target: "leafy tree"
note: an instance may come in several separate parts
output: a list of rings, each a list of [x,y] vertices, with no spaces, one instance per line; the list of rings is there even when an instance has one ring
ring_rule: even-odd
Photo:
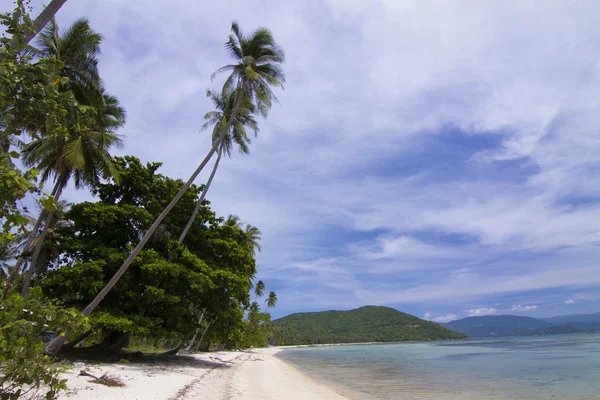
[[[206,324],[220,324],[224,310],[249,302],[249,276],[256,272],[254,259],[241,243],[242,230],[224,225],[205,204],[182,246],[173,238],[195,206],[199,189],[194,186],[163,222],[160,235],[156,235],[136,260],[134,269],[116,285],[91,319],[93,329],[102,333],[103,342],[93,349],[105,352],[115,352],[124,346],[131,335],[180,338],[189,338],[199,326],[197,313],[200,309]],[[180,189],[182,183],[158,174],[159,163],[142,164],[138,159],[129,156],[115,158],[115,164],[121,178],[118,183],[114,181],[95,185],[94,190],[100,200],[94,203],[86,202],[73,205],[65,215],[72,223],[56,230],[56,242],[61,254],[60,259],[53,260],[53,267],[40,277],[40,285],[52,297],[57,298],[69,306],[82,309],[116,271],[138,238],[164,206],[165,201]]]
[[[261,114],[265,116],[275,97],[269,86],[273,85],[281,87],[284,80],[283,72],[280,66],[284,59],[284,52],[275,42],[270,31],[265,28],[260,28],[249,35],[244,35],[235,21],[232,25],[232,34],[225,46],[238,64],[229,65],[219,69],[216,73],[230,71],[231,75],[226,81],[225,88],[238,88],[237,97],[229,120],[219,139],[213,142],[213,146],[202,162],[187,181],[146,231],[142,238],[106,285],[83,311],[84,316],[89,315],[100,303],[118,282],[168,214],[175,206],[192,185],[197,176],[220,146],[221,142],[227,134],[240,107],[245,100],[253,102]],[[62,337],[54,339],[44,350],[51,354],[58,351],[67,338]]]
[[[41,290],[37,288],[24,297],[14,293],[2,299],[0,306],[2,310],[0,314],[0,363],[2,367],[2,376],[0,376],[0,399],[17,399],[23,397],[31,398],[35,395],[39,396],[43,395],[45,399],[55,399],[60,391],[66,389],[65,380],[60,379],[61,368],[50,357],[43,355],[41,351],[43,346],[42,340],[44,331],[56,329],[63,327],[85,327],[86,322],[76,310],[63,309],[42,296]]]

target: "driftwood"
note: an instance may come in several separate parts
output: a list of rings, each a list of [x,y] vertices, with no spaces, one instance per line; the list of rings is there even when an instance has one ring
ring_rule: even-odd
[[[79,374],[81,376],[88,376],[94,378],[88,382],[95,383],[105,385],[111,387],[125,387],[126,385],[120,378],[114,375],[110,375],[109,373],[104,373],[101,377],[97,377],[82,369]]]

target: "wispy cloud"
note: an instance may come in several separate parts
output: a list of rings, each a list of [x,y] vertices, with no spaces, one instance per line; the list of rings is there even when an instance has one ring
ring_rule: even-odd
[[[439,316],[432,319],[432,321],[440,323],[446,323],[457,319],[459,317],[455,314],[446,314],[448,315]]]
[[[498,313],[498,310],[494,308],[479,308],[477,309],[472,309],[466,310],[467,316],[472,317],[472,316],[476,316],[493,315]]]
[[[565,304],[569,305],[571,304],[575,304],[575,301],[570,299],[568,300],[567,301],[566,299]]]
[[[513,305],[511,310],[518,313],[523,312],[533,311],[538,309],[538,306],[536,305],[528,305],[524,306],[520,305]]]

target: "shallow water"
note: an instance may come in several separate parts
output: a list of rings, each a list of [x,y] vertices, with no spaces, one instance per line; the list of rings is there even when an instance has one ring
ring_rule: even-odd
[[[444,342],[333,346],[286,349],[277,356],[294,366],[306,375],[339,391],[354,399],[504,399],[600,399],[600,334],[573,334],[526,337],[507,337],[483,340],[448,341]]]

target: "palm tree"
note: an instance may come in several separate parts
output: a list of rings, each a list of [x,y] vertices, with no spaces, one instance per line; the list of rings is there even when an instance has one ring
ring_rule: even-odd
[[[261,252],[261,247],[259,243],[261,239],[261,232],[258,228],[251,225],[247,223],[245,230],[245,244],[247,249],[254,258],[256,254],[256,251]]]
[[[121,138],[113,131],[124,124],[124,111],[114,103],[114,98],[105,94],[107,104],[113,105],[103,110],[97,118],[95,129],[83,131],[72,131],[64,135],[54,135],[44,136],[25,145],[22,152],[24,165],[34,166],[41,171],[41,180],[45,181],[53,175],[55,183],[54,190],[54,203],[58,201],[63,189],[72,178],[76,188],[95,185],[100,179],[117,178],[118,174],[108,150],[114,146],[120,146],[122,142]],[[22,295],[26,294],[33,274],[36,270],[40,253],[57,208],[53,207],[46,215],[44,227],[37,240],[28,271],[23,284]]]
[[[267,309],[275,307],[275,306],[277,302],[277,296],[275,292],[271,291],[269,294],[268,298],[265,301],[267,305]]]
[[[233,116],[233,122],[228,133],[220,143],[217,158],[212,171],[202,193],[190,218],[186,226],[179,237],[178,242],[182,244],[198,213],[218,167],[223,152],[229,157],[231,157],[231,151],[234,143],[237,144],[240,153],[245,154],[249,153],[248,145],[250,142],[246,132],[246,128],[252,129],[256,135],[259,129],[256,120],[252,114],[254,108],[251,102],[246,101],[238,110],[237,115]],[[205,122],[201,129],[213,127],[212,138],[213,142],[219,139],[222,129],[226,127],[236,100],[236,90],[225,90],[221,93],[216,93],[207,89],[207,95],[213,103],[216,109],[205,114],[204,118]]]
[[[229,214],[225,222],[224,223],[225,226],[229,226],[239,228],[241,229],[241,225],[242,223],[240,219],[237,215],[231,214]]]
[[[255,302],[256,302],[258,298],[263,296],[265,288],[265,286],[264,284],[260,279],[255,286],[254,292],[255,294]]]
[[[50,4],[44,8],[40,14],[33,23],[34,25],[34,29],[28,32],[25,39],[25,43],[29,43],[50,21],[66,1],[67,0],[51,0]]]
[[[232,22],[232,33],[226,43],[226,47],[236,62],[221,68],[215,74],[230,71],[232,75],[226,80],[225,87],[238,89],[237,96],[231,115],[219,138],[213,142],[213,146],[206,156],[177,194],[156,219],[119,269],[106,285],[82,312],[83,316],[88,316],[98,305],[116,284],[145,245],[150,237],[168,214],[190,187],[203,168],[218,149],[234,121],[238,111],[244,100],[250,101],[254,103],[261,115],[266,116],[272,101],[277,100],[269,86],[281,86],[284,81],[284,75],[280,65],[284,60],[284,52],[275,42],[270,31],[265,28],[260,28],[248,35],[242,33],[237,23]],[[56,354],[67,338],[66,336],[56,336],[45,348],[45,354]]]
[[[238,107],[242,104],[243,97],[247,96],[257,107],[262,116],[266,116],[273,102],[278,100],[269,86],[280,86],[282,89],[285,79],[281,64],[285,58],[283,49],[276,44],[270,31],[266,28],[261,27],[248,35],[242,32],[238,24],[234,21],[231,28],[232,33],[225,45],[235,62],[218,69],[211,78],[221,73],[226,72],[230,73],[224,85],[224,90],[239,89],[238,96],[232,112],[235,116]]]
[[[86,19],[79,19],[61,34],[53,19],[40,36],[37,48],[30,47],[28,51],[37,58],[54,57],[62,62],[63,68],[56,75],[68,78],[64,90],[72,91],[79,104],[96,107],[96,139],[90,139],[104,142],[101,132],[108,132],[109,143],[104,143],[107,147],[120,143],[120,139],[115,142],[113,132],[124,124],[125,112],[120,106],[116,98],[107,94],[101,86],[96,56],[100,53],[100,45],[103,37],[91,29]],[[80,150],[71,152],[73,162],[78,156],[76,170],[81,171],[81,142],[77,141],[77,136],[72,132],[63,138],[57,135],[47,136],[25,146],[32,154],[28,157],[32,165],[37,164],[44,169],[43,182],[52,175],[56,175],[55,185],[50,195],[55,199],[59,197],[68,180],[61,183],[53,165],[59,160],[59,155],[48,153],[53,146],[56,151],[61,147],[61,142],[69,142],[72,150]],[[26,256],[32,252],[41,251],[33,248],[33,242],[44,220],[51,219],[46,211],[42,211],[35,224],[4,290],[7,293]],[[39,121],[37,127],[30,127],[43,133],[46,121]],[[113,164],[107,158],[99,168],[109,167]],[[28,288],[31,277],[26,277],[24,291]],[[94,130],[83,135],[89,138],[94,135]],[[77,172],[74,177],[81,176]],[[43,157],[49,157],[44,162]],[[37,242],[42,245],[43,240]]]
[[[36,265],[36,270],[31,273],[34,274],[41,273],[46,271],[51,262],[58,260],[60,256],[60,252],[56,245],[56,243],[45,239],[42,243],[42,247]],[[70,225],[72,221],[65,220],[64,217],[70,205],[67,201],[63,200],[56,201],[56,210],[49,223],[48,232],[47,234],[53,234],[56,230]],[[41,240],[41,236],[38,236],[34,241],[35,246]]]
[[[97,57],[100,53],[100,45],[102,41],[102,35],[92,30],[89,25],[89,21],[85,18],[80,18],[62,33],[53,18],[37,39],[37,48],[29,47],[29,53],[38,58],[48,58],[53,57],[65,64],[60,72],[60,76],[68,78],[66,89],[72,91],[78,102],[86,105],[103,106],[103,100],[101,88],[102,83],[99,74]]]

